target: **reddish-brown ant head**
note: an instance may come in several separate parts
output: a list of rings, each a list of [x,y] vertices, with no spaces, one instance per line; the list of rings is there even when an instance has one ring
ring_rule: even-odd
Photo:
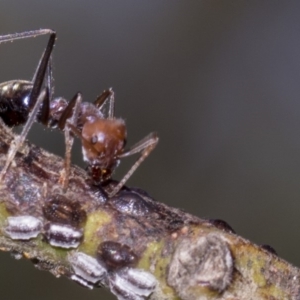
[[[86,122],[82,129],[82,145],[84,160],[91,164],[96,166],[100,169],[103,174],[104,178],[107,172],[110,174],[115,165],[119,155],[123,152],[125,146],[126,136],[126,129],[124,121],[121,119],[98,119],[93,122]]]

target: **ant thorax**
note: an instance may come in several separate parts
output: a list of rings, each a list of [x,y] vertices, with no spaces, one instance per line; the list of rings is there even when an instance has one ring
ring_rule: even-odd
[[[88,122],[93,122],[97,120],[98,119],[105,119],[105,116],[102,110],[95,106],[95,104],[87,102],[84,102],[80,104],[80,106],[79,113],[77,122],[76,127],[82,129],[83,125]]]
[[[50,128],[54,128],[58,127],[58,123],[61,118],[62,115],[68,105],[68,101],[62,97],[59,97],[52,100],[49,105],[49,121],[48,119],[47,124]]]

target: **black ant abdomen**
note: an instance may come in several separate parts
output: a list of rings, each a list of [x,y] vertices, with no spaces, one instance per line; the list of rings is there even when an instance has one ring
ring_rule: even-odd
[[[31,82],[27,81],[13,80],[0,84],[0,116],[6,125],[10,127],[21,125],[27,121],[29,112],[29,97],[33,86]]]
[[[35,120],[51,128],[58,128],[65,133],[66,152],[65,157],[65,164],[59,181],[65,190],[68,185],[72,144],[74,134],[82,141],[83,158],[88,164],[88,170],[95,184],[102,183],[110,179],[114,170],[118,165],[121,158],[141,152],[140,156],[120,182],[114,187],[108,196],[113,196],[119,191],[141,163],[156,146],[158,139],[155,133],[151,133],[127,151],[125,147],[127,135],[124,120],[114,117],[114,93],[112,89],[106,90],[92,103],[82,102],[82,95],[78,92],[69,102],[61,97],[53,99],[51,57],[56,37],[56,33],[48,28],[39,30],[0,36],[0,43],[47,34],[50,34],[49,41],[40,61],[32,81],[20,80],[8,81],[0,84],[0,117],[7,126],[11,127],[25,124],[21,134],[15,138],[9,150],[6,163],[1,172],[0,179],[3,179],[18,150],[24,141],[32,125]],[[103,112],[104,103],[110,103],[107,115]]]

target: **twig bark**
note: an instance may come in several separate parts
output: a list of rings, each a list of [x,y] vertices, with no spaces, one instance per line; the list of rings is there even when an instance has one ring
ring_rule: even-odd
[[[77,167],[72,167],[68,191],[64,193],[59,183],[60,173],[64,163],[62,159],[26,142],[19,152],[0,186],[0,248],[4,251],[10,251],[31,260],[39,269],[49,271],[56,276],[64,275],[89,287],[106,286],[120,299],[172,299],[192,300],[197,299],[300,299],[300,271],[265,248],[255,245],[235,234],[225,222],[201,219],[153,200],[147,193],[136,189],[125,188],[115,197],[108,199],[105,194],[115,185],[113,181],[105,186],[94,186],[85,172]],[[35,237],[25,238],[15,238],[20,234],[33,234],[20,227],[15,228],[11,220],[16,221],[18,216],[30,216],[42,224]],[[13,138],[13,133],[4,126],[0,126],[0,167],[3,167],[8,148]],[[83,234],[77,246],[65,232],[61,235],[52,233],[48,230],[53,223],[75,229]],[[69,204],[55,211],[55,205],[65,198]],[[119,282],[120,277],[128,286],[127,292]],[[56,242],[68,247],[56,246]],[[88,258],[81,263],[81,257]]]

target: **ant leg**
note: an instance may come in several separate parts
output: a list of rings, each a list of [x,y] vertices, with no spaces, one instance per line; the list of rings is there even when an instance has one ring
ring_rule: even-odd
[[[46,85],[47,85],[49,89],[49,93],[50,101],[54,100],[53,99],[54,91],[54,86],[53,81],[54,81],[53,77],[52,60],[52,56],[50,56],[48,65],[47,70],[47,81]]]
[[[114,96],[114,92],[111,87],[110,89],[106,90],[103,91],[101,95],[97,97],[93,104],[100,110],[102,109],[107,100],[109,101],[109,105],[108,116],[109,119],[113,119],[114,118],[115,106]]]
[[[49,97],[46,97],[42,103],[39,113],[37,117],[38,121],[43,124],[43,125],[48,126],[49,119],[50,113],[50,103],[53,99],[54,91],[53,79],[52,66],[52,56],[50,55],[47,67],[46,74],[46,80],[45,84],[48,89],[49,93]],[[32,82],[35,82],[39,68],[40,65],[42,61],[42,58],[39,62],[38,66],[33,77]]]
[[[49,119],[50,115],[50,103],[53,99],[54,88],[53,85],[52,65],[52,57],[50,56],[47,68],[46,81],[46,86],[49,92],[48,95],[43,101],[41,105],[40,110],[37,116],[38,122],[42,123],[43,125],[48,126]],[[34,81],[35,80],[31,81],[34,82]]]
[[[37,30],[29,31],[24,32],[11,34],[5,35],[0,36],[0,43],[11,42],[15,40],[20,39],[30,38],[42,35],[51,34],[55,33],[53,30],[49,29],[41,29]]]
[[[159,138],[158,138],[156,133],[151,133],[148,135],[140,141],[118,157],[119,158],[121,158],[133,155],[133,154],[141,152],[141,156],[138,159],[129,170],[122,179],[112,191],[112,192],[107,196],[112,197],[117,194],[131,176],[140,165],[156,146],[158,142]]]
[[[75,125],[77,122],[79,110],[80,105],[82,101],[82,96],[79,92],[75,94],[75,95],[69,102],[67,106],[64,110],[58,121],[58,128],[63,131],[65,129],[67,121],[69,122],[68,120],[72,115],[72,119],[73,119],[71,123]]]
[[[0,176],[0,181],[2,181],[7,171],[17,152],[22,145],[28,133],[28,132],[36,118],[41,104],[49,95],[49,89],[47,88],[41,92],[41,88],[44,80],[45,74],[48,64],[55,42],[56,36],[56,32],[50,31],[52,32],[49,38],[47,46],[43,54],[37,70],[36,75],[31,92],[29,98],[29,106],[31,107],[31,111],[20,135],[15,137],[11,147],[10,147],[5,165],[1,171]],[[27,33],[23,33],[23,39],[25,34]]]
[[[40,110],[37,117],[38,121],[39,122],[44,125],[47,126],[48,124],[50,113],[50,91],[48,87],[47,88],[48,92],[49,90],[48,94],[42,102],[40,109]]]
[[[77,93],[68,104],[68,105],[62,114],[58,122],[58,127],[62,130],[64,130],[66,150],[65,149],[65,154],[64,167],[60,175],[59,181],[62,186],[64,191],[66,191],[69,182],[69,178],[71,163],[71,152],[74,140],[74,137],[70,133],[70,129],[68,125],[66,127],[66,123],[76,126],[80,107],[82,100],[82,95],[79,93]]]
[[[99,110],[101,110],[106,101],[110,98],[108,98],[111,94],[112,90],[110,89],[106,90],[104,90],[96,99],[93,103]]]
[[[47,46],[40,60],[36,71],[33,77],[33,87],[30,96],[29,100],[29,104],[31,108],[36,107],[36,101],[37,97],[40,92],[42,84],[43,84],[46,72],[47,72],[47,79],[46,86],[47,86],[49,90],[50,98],[52,101],[52,93],[53,95],[52,86],[52,75],[51,56],[54,46],[56,38],[56,34],[54,31],[50,36]],[[37,109],[38,110],[39,106]]]
[[[108,89],[110,90],[111,94],[109,98],[109,104],[108,119],[113,119],[115,114],[115,102],[114,93],[112,89],[113,88]]]
[[[68,121],[66,123],[67,127],[69,127],[69,128],[73,134],[74,134],[80,139],[83,141],[85,140],[86,141],[81,135],[81,133],[73,124]]]

